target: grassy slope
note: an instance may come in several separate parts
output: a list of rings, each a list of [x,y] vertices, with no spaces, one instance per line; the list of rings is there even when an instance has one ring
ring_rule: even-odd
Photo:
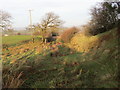
[[[117,51],[118,43],[115,34],[115,30],[112,31],[108,32],[107,32],[103,34],[95,36],[96,37],[101,38],[107,34],[113,35],[114,38],[111,37],[109,41],[101,42],[103,44],[98,48],[94,48],[96,49],[89,51],[91,52],[83,53],[75,53],[70,55],[59,57],[53,57],[47,56],[49,57],[44,57],[41,61],[40,66],[42,67],[38,68],[39,72],[34,74],[33,75],[27,82],[31,83],[31,87],[79,87],[83,88],[94,87],[102,87],[107,88],[118,87],[117,74],[118,76],[117,71],[118,68],[117,63],[117,57],[118,53]],[[32,81],[28,81],[31,80],[36,81],[33,83]],[[64,49],[62,52],[63,52],[66,50]],[[39,60],[41,59],[37,59],[35,60]]]
[[[43,49],[41,53],[35,53],[35,51],[41,48],[38,45],[35,45],[39,47],[35,48],[32,49],[20,54],[17,54],[12,56],[8,56],[9,58],[5,58],[4,60],[5,62],[4,67],[6,71],[6,66],[8,69],[10,65],[14,66],[12,70],[15,68],[15,72],[23,72],[23,77],[20,77],[24,80],[25,80],[21,87],[28,87],[43,88],[48,87],[52,88],[57,87],[70,87],[91,88],[95,87],[99,88],[102,87],[107,88],[118,87],[117,75],[118,75],[117,71],[118,68],[117,63],[118,53],[117,49],[118,47],[118,43],[116,33],[116,29],[99,35],[94,36],[99,44],[90,44],[90,45],[95,46],[97,47],[90,50],[89,51],[86,45],[87,50],[83,50],[86,52],[77,52],[82,49],[76,50],[79,45],[80,42],[76,43],[75,50],[71,50],[74,48],[72,47],[69,48],[65,45],[59,46],[56,52],[49,49],[44,50]],[[25,58],[21,58],[13,63],[10,58],[12,57],[18,57],[16,58],[22,57],[22,55],[24,53],[23,57]],[[108,39],[102,38],[104,37],[110,38]],[[78,39],[83,38],[78,36]],[[51,51],[53,55],[52,57],[51,55]],[[31,45],[30,43],[27,47]],[[18,83],[21,79],[17,81]],[[92,39],[91,39],[91,43],[92,43]],[[90,41],[86,41],[86,42],[90,42]],[[108,37],[110,36],[112,36],[112,37]],[[26,55],[28,56],[24,57]],[[20,46],[18,49],[19,50]],[[10,63],[9,65],[7,64]],[[19,68],[18,66],[19,63]]]

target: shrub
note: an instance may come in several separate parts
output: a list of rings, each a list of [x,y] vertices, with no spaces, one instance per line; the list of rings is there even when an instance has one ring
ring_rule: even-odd
[[[17,33],[17,35],[21,35],[21,33]]]
[[[58,36],[58,33],[54,32],[50,32],[52,33],[52,36]]]
[[[91,25],[87,24],[85,25],[84,25],[80,28],[82,28],[81,34],[85,35],[86,36],[91,36],[90,30],[90,26]]]
[[[40,35],[40,32],[39,31],[35,31],[33,34],[33,35],[38,36]]]
[[[67,43],[70,42],[71,38],[79,31],[76,27],[71,27],[73,28],[70,28],[64,31],[62,35],[61,36],[61,40]]]
[[[46,38],[47,42],[49,42],[56,41],[54,40],[56,39],[51,36],[50,36]]]

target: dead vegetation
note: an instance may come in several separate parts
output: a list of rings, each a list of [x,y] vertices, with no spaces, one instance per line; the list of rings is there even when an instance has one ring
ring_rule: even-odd
[[[71,27],[73,28],[70,28],[64,31],[62,35],[61,36],[61,40],[67,43],[70,42],[70,41],[75,34],[79,31],[76,27]]]

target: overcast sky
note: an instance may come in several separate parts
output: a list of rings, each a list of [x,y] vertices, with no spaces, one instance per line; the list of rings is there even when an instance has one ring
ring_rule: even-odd
[[[0,9],[6,11],[10,13],[13,18],[12,20],[13,24],[13,27],[27,27],[29,24],[29,11],[27,10],[31,9],[33,10],[32,13],[32,18],[33,24],[40,22],[41,18],[45,15],[45,13],[49,12],[53,12],[58,15],[59,15],[61,20],[65,21],[64,27],[65,26],[69,27],[73,26],[77,26],[82,25],[89,21],[90,19],[90,11],[89,11],[92,6],[96,5],[97,1],[102,1],[100,0],[0,0]]]

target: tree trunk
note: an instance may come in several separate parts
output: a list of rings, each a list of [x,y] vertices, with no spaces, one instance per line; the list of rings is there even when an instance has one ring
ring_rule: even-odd
[[[34,36],[32,40],[33,42],[34,44]]]
[[[45,45],[47,41],[47,40],[46,38],[45,41]]]
[[[42,42],[44,42],[44,37],[42,35]]]

